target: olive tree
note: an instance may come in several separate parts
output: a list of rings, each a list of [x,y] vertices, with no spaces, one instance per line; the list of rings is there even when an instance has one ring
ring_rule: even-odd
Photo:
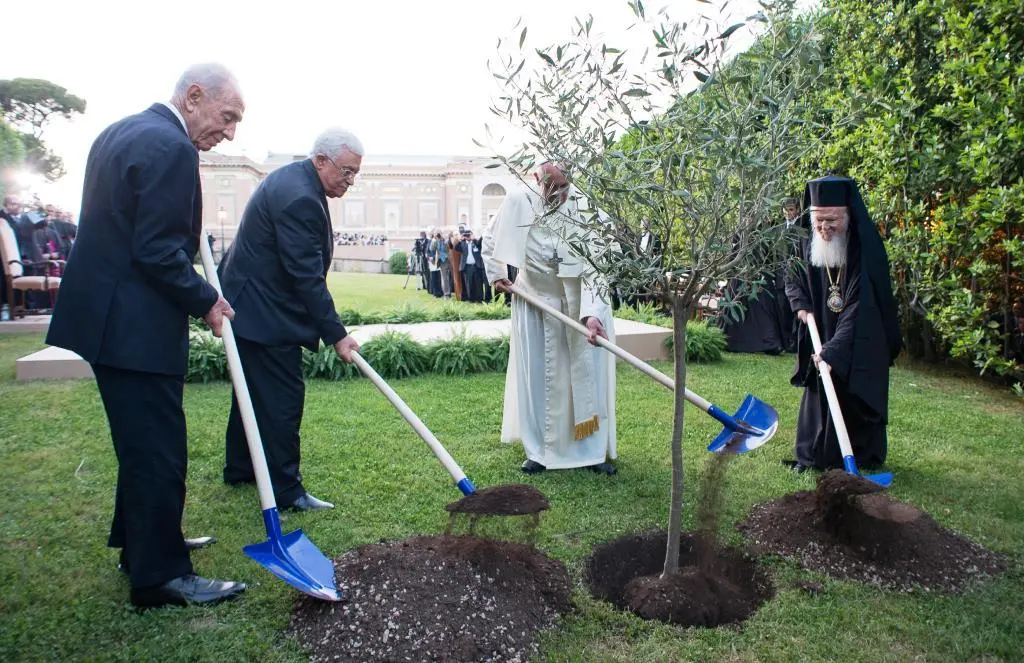
[[[741,296],[755,296],[781,266],[796,232],[786,230],[780,210],[792,168],[824,137],[824,125],[815,124],[823,110],[805,108],[804,99],[823,71],[813,20],[793,18],[790,3],[760,5],[761,11],[727,25],[712,17],[699,17],[687,23],[673,19],[665,9],[651,14],[639,0],[628,1],[634,21],[625,35],[646,35],[646,44],[624,48],[597,36],[592,16],[580,18],[565,41],[535,49],[528,45],[528,25],[498,45],[498,58],[489,65],[501,88],[490,110],[526,138],[510,149],[495,148],[499,162],[520,175],[543,161],[559,161],[587,203],[583,220],[567,240],[601,277],[595,285],[600,288],[616,287],[621,294],[647,294],[672,309],[675,387],[669,541],[664,570],[670,574],[678,566],[683,492],[683,440],[686,375],[686,325],[699,301],[727,279],[744,284]],[[658,251],[641,250],[640,236],[648,230]],[[749,46],[741,50],[735,44],[738,37],[746,36]],[[736,315],[738,295],[724,307]]]

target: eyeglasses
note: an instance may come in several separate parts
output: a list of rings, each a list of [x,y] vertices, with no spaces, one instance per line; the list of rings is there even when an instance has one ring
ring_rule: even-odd
[[[335,167],[345,180],[354,180],[360,170],[347,167],[340,167],[329,157],[325,155],[321,155],[326,159]]]

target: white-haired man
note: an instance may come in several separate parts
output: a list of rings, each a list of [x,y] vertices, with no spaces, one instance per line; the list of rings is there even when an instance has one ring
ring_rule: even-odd
[[[121,567],[130,577],[132,602],[139,607],[216,602],[244,592],[244,584],[203,579],[194,574],[188,552],[210,540],[185,540],[180,527],[186,492],[187,446],[186,423],[182,405],[184,377],[188,364],[188,316],[203,318],[218,335],[225,316],[232,317],[231,308],[192,266],[200,242],[202,194],[197,150],[209,150],[225,139],[231,140],[245,109],[237,83],[228,70],[214,63],[190,67],[179,80],[170,103],[160,103],[108,126],[96,139],[88,156],[77,236],[64,271],[60,293],[48,331],[47,343],[74,351],[91,364],[108,419],[118,465],[114,517],[107,546],[121,548]]]
[[[328,129],[317,137],[308,158],[277,169],[260,184],[247,203],[236,236],[218,268],[224,294],[236,312],[235,332],[240,357],[266,454],[276,501],[281,507],[304,511],[330,508],[334,505],[311,496],[303,486],[300,468],[300,427],[304,404],[304,383],[302,371],[302,346],[316,352],[322,339],[344,362],[353,362],[352,351],[360,347],[341,322],[325,280],[333,259],[333,233],[327,198],[342,198],[359,172],[364,151],[359,139],[343,129]],[[255,481],[238,402],[234,395],[226,435],[226,453],[223,480],[230,485]]]
[[[887,453],[888,371],[902,347],[886,252],[880,236],[870,218],[853,179],[831,176],[809,181],[805,191],[805,206],[810,212],[811,238],[802,248],[803,269],[790,271],[785,290],[792,308],[801,322],[797,337],[797,365],[791,383],[804,389],[797,426],[794,461],[786,461],[796,470],[842,468],[843,464],[834,426],[816,368],[821,360],[829,364],[858,467],[868,469],[885,463]],[[807,312],[813,313],[823,345],[820,355],[814,353],[807,328]]]

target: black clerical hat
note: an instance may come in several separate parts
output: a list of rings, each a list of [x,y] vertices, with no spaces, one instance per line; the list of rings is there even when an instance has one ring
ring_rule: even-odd
[[[852,179],[835,176],[828,176],[812,180],[807,183],[807,193],[809,197],[809,204],[810,208],[819,207],[845,207],[850,205],[851,199],[851,192],[856,188]]]

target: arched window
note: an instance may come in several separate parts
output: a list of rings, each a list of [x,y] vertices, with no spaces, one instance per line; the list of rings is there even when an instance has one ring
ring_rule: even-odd
[[[506,195],[506,191],[504,187],[497,183],[490,183],[483,188],[482,195],[487,196],[502,196]]]

